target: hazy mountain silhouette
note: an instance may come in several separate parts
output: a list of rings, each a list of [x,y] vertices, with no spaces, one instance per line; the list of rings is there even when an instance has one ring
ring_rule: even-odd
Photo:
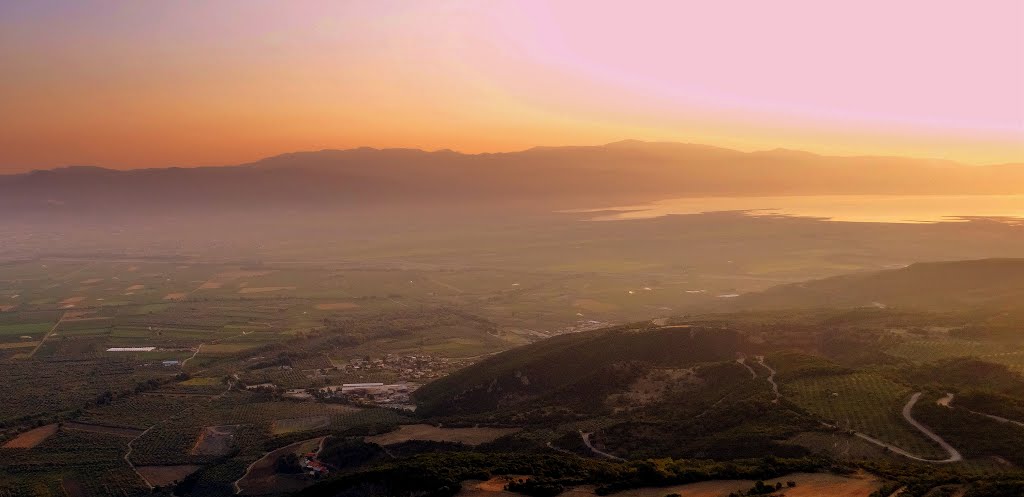
[[[540,147],[513,153],[465,154],[446,150],[431,152],[412,149],[355,149],[289,153],[246,164],[216,167],[145,169],[119,171],[83,165],[0,177],[0,207],[7,209],[79,209],[277,205],[356,205],[384,203],[532,201],[579,206],[579,200],[624,201],[695,195],[876,194],[1024,193],[1024,164],[971,166],[945,161],[891,157],[832,157],[781,149],[748,153],[704,145],[623,141],[600,146]]]

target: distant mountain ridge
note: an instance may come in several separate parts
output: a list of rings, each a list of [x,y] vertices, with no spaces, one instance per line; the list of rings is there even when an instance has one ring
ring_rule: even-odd
[[[378,202],[479,202],[541,200],[571,205],[578,199],[604,199],[612,202],[678,196],[724,196],[840,194],[1024,194],[1024,164],[969,166],[946,161],[889,157],[830,157],[790,150],[744,152],[705,145],[624,141],[598,146],[540,147],[509,153],[465,154],[448,150],[430,152],[414,149],[355,149],[289,153],[235,166],[115,170],[87,165],[0,176],[0,209],[89,209],[195,206],[300,205],[361,205]]]

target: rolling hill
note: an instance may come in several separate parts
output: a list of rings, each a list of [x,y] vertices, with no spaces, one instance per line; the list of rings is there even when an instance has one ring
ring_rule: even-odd
[[[725,361],[733,359],[743,343],[742,336],[730,330],[692,327],[654,327],[645,324],[610,328],[591,332],[563,335],[501,353],[427,385],[415,392],[419,412],[426,414],[474,414],[500,409],[514,409],[553,398],[561,405],[601,401],[609,394],[622,389],[649,367],[687,367],[702,362]]]
[[[980,260],[918,263],[898,269],[838,276],[824,279],[779,286],[761,292],[742,295],[732,302],[737,308],[750,309],[883,307],[904,307],[928,309],[963,309],[981,307],[1020,307],[1024,297],[1024,259],[984,259]]]

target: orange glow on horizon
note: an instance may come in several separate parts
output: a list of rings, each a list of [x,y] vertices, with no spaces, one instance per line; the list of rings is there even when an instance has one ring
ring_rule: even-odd
[[[687,51],[694,41],[676,32],[677,19],[705,16],[712,25],[728,17],[730,9],[661,1],[627,14],[605,6],[588,10],[591,17],[570,26],[565,19],[583,6],[569,0],[555,3],[475,2],[449,1],[431,4],[308,1],[283,4],[214,3],[188,8],[176,4],[58,3],[61,7],[0,6],[0,61],[8,70],[0,89],[0,125],[0,173],[81,163],[119,168],[237,164],[285,152],[366,146],[456,150],[468,153],[514,151],[536,146],[591,145],[626,139],[703,143],[750,151],[783,147],[833,155],[896,155],[941,158],[970,163],[1024,162],[1024,93],[1013,85],[1024,82],[1024,53],[1017,2],[997,2],[970,15],[994,23],[972,43],[991,52],[992,61],[981,61],[963,71],[1005,71],[1000,74],[967,75],[940,88],[942,65],[978,59],[969,49],[954,54],[935,34],[960,22],[963,11],[930,7],[934,28],[917,28],[937,53],[924,52],[930,45],[898,46],[902,27],[876,26],[878,40],[856,44],[844,37],[865,27],[855,25],[828,38],[833,27],[801,27],[807,19],[789,20],[799,37],[766,39],[761,24],[739,21],[751,33]],[[872,2],[850,15],[871,23],[882,10],[896,21],[921,14],[912,5],[894,10],[885,2]],[[899,72],[902,59],[885,59],[886,45],[918,56],[920,67]],[[813,49],[846,56],[845,60],[828,60]],[[607,28],[622,25],[623,32],[609,39]],[[811,36],[819,37],[820,49],[803,44]],[[792,8],[821,9],[795,0]],[[826,71],[849,71],[833,81]],[[700,18],[686,25],[698,30]]]

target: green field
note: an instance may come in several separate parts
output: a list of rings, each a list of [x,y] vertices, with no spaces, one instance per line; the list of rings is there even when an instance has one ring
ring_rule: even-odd
[[[951,339],[912,340],[905,341],[890,349],[891,354],[918,362],[929,362],[954,357],[975,357],[987,361],[1006,365],[1024,373],[1024,347],[1015,344],[1011,345],[997,342],[985,342]]]
[[[911,389],[874,373],[855,373],[850,374],[802,378],[780,385],[784,396],[823,421],[847,429],[861,432],[926,458],[934,457],[941,458],[945,455],[941,449],[917,431],[902,418],[901,410],[912,393]]]

